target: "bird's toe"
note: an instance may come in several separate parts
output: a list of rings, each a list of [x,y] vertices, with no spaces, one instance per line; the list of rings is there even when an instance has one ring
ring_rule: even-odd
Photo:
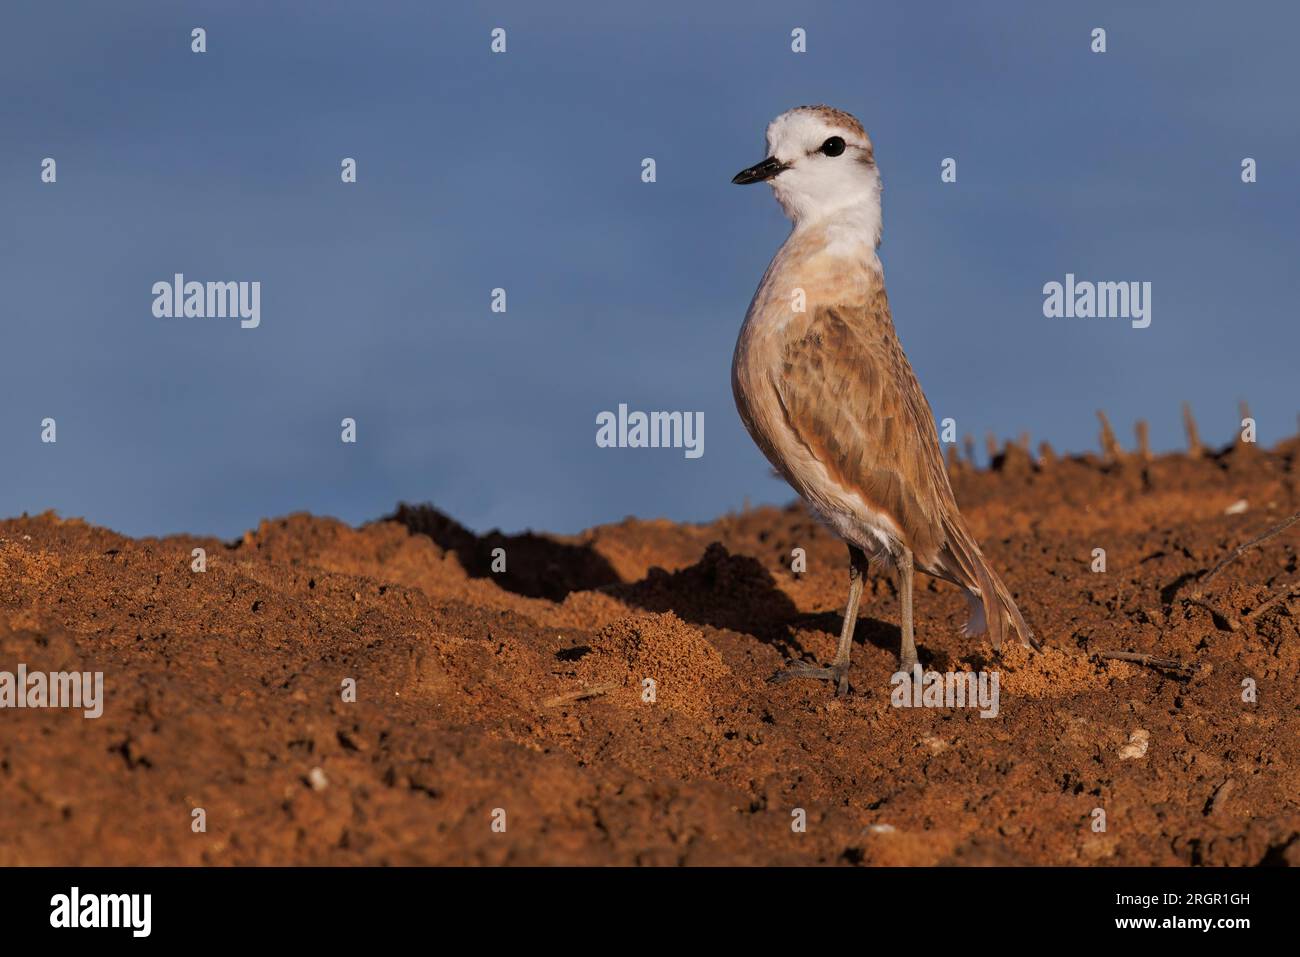
[[[809,679],[835,682],[837,696],[847,695],[849,690],[848,673],[848,663],[834,664],[830,666],[819,666],[811,662],[800,660],[787,662],[787,666],[767,678],[769,683],[782,684],[795,679]]]

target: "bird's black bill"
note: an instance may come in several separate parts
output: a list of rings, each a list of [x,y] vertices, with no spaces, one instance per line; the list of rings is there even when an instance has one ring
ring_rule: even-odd
[[[779,161],[774,157],[768,157],[761,162],[742,171],[734,176],[732,180],[732,184],[746,185],[764,181],[772,178],[787,169],[787,165]]]

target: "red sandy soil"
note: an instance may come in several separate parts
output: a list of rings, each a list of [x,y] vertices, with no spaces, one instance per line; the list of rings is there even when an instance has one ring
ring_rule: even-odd
[[[936,669],[1000,668],[1001,714],[990,720],[964,709],[892,709],[888,698],[898,642],[899,601],[891,578],[873,574],[863,596],[848,699],[819,682],[765,683],[789,656],[832,657],[847,585],[845,547],[800,507],[751,509],[701,526],[631,519],[573,536],[475,536],[432,508],[409,508],[359,529],[304,513],[267,521],[235,543],[189,536],[137,540],[51,514],[0,521],[0,669],[104,671],[107,707],[98,720],[65,710],[0,710],[0,864],[1300,864],[1300,593],[1243,622],[1245,614],[1297,578],[1298,525],[1244,555],[1205,588],[1212,611],[1188,600],[1199,577],[1240,544],[1300,509],[1295,439],[1270,452],[1245,445],[1202,457],[1034,460],[1012,445],[987,472],[954,463],[954,485],[970,525],[1048,647],[1036,655],[957,636],[966,603],[954,589],[921,576],[916,605],[922,662]],[[1089,656],[1104,649],[1148,653],[1185,663],[1188,673]],[[791,573],[793,548],[807,549],[807,572]],[[192,548],[207,549],[207,572],[191,571]],[[507,572],[491,572],[492,549],[506,549]],[[1093,548],[1106,549],[1107,571],[1092,572]],[[656,680],[656,701],[641,700],[643,678]],[[1257,683],[1258,701],[1243,702],[1243,679]],[[206,810],[206,831],[192,830],[192,809]],[[493,809],[505,809],[506,832],[492,831]],[[353,677],[358,700],[345,703],[339,689]],[[792,830],[794,808],[806,811],[806,832]],[[1105,811],[1106,830],[1093,830],[1095,808]]]

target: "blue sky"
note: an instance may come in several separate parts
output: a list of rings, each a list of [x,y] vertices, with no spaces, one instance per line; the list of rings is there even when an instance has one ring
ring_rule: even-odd
[[[1268,445],[1295,431],[1300,187],[1295,6],[1280,4],[811,3],[491,4],[366,3],[10,3],[0,12],[0,266],[5,312],[0,329],[0,515],[52,508],[136,535],[188,531],[233,535],[264,517],[302,509],[359,522],[387,513],[398,500],[429,501],[474,528],[573,530],[630,515],[704,521],[741,504],[791,499],[742,429],[729,392],[731,348],[755,283],[789,229],[766,187],[732,187],[730,175],[762,157],[765,123],[795,104],[826,102],[856,113],[872,135],[885,186],[883,261],[897,328],[935,412],[976,436],[1029,434],[1064,451],[1096,448],[1095,409],[1105,408],[1125,439],[1143,416],[1159,449],[1181,445],[1180,401],[1191,400],[1207,441],[1227,442],[1246,398]],[[154,318],[151,285],[179,271],[190,279],[261,281],[262,324]],[[1152,282],[1153,324],[1043,318],[1042,285],[1065,277]],[[596,414],[618,407],[704,412],[706,453],[595,447]],[[358,159],[358,183],[340,183],[342,157]],[[208,53],[189,52],[192,27],[207,29]],[[339,441],[342,417],[357,419],[358,443]],[[40,161],[57,159],[58,183],[40,183]],[[1105,27],[1109,51],[1090,53],[1089,32]],[[507,53],[489,52],[492,28],[507,29]],[[1240,182],[1244,156],[1258,160],[1258,183]],[[807,29],[808,53],[790,52],[792,28]],[[958,182],[940,182],[942,158],[957,158]],[[43,418],[57,419],[58,443],[39,441]],[[641,183],[641,158],[656,158],[657,183]],[[489,310],[492,288],[507,289],[507,313]]]

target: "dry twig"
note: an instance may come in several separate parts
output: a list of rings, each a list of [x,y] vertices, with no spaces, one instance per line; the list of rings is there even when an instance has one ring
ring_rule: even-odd
[[[1098,410],[1096,414],[1101,426],[1100,443],[1104,459],[1110,462],[1120,462],[1124,456],[1123,450],[1115,436],[1113,429],[1104,411]]]
[[[1134,426],[1137,445],[1137,452],[1139,457],[1144,461],[1150,461],[1152,458],[1149,435],[1149,424],[1144,420],[1138,420]]]
[[[542,702],[542,706],[548,708],[561,706],[570,703],[595,697],[608,693],[617,686],[613,683],[607,683],[569,692],[549,698]]]
[[[1193,670],[1191,666],[1170,658],[1164,658],[1144,653],[1104,650],[1091,653],[1092,657],[1126,661],[1166,670],[1187,674]]]
[[[1230,564],[1250,550],[1270,540],[1293,525],[1300,521],[1300,511],[1282,522],[1272,527],[1253,539],[1239,546],[1225,558],[1216,565],[1198,581],[1195,590],[1188,596],[1194,599],[1199,598],[1203,592],[1204,588]]]
[[[1193,459],[1202,457],[1205,452],[1200,440],[1198,429],[1189,404],[1184,401],[1183,406],[1183,418],[1188,448],[1188,457]]]
[[[1293,595],[1300,592],[1300,583],[1293,583],[1279,591],[1242,617],[1242,622],[1250,622],[1273,606]]]

